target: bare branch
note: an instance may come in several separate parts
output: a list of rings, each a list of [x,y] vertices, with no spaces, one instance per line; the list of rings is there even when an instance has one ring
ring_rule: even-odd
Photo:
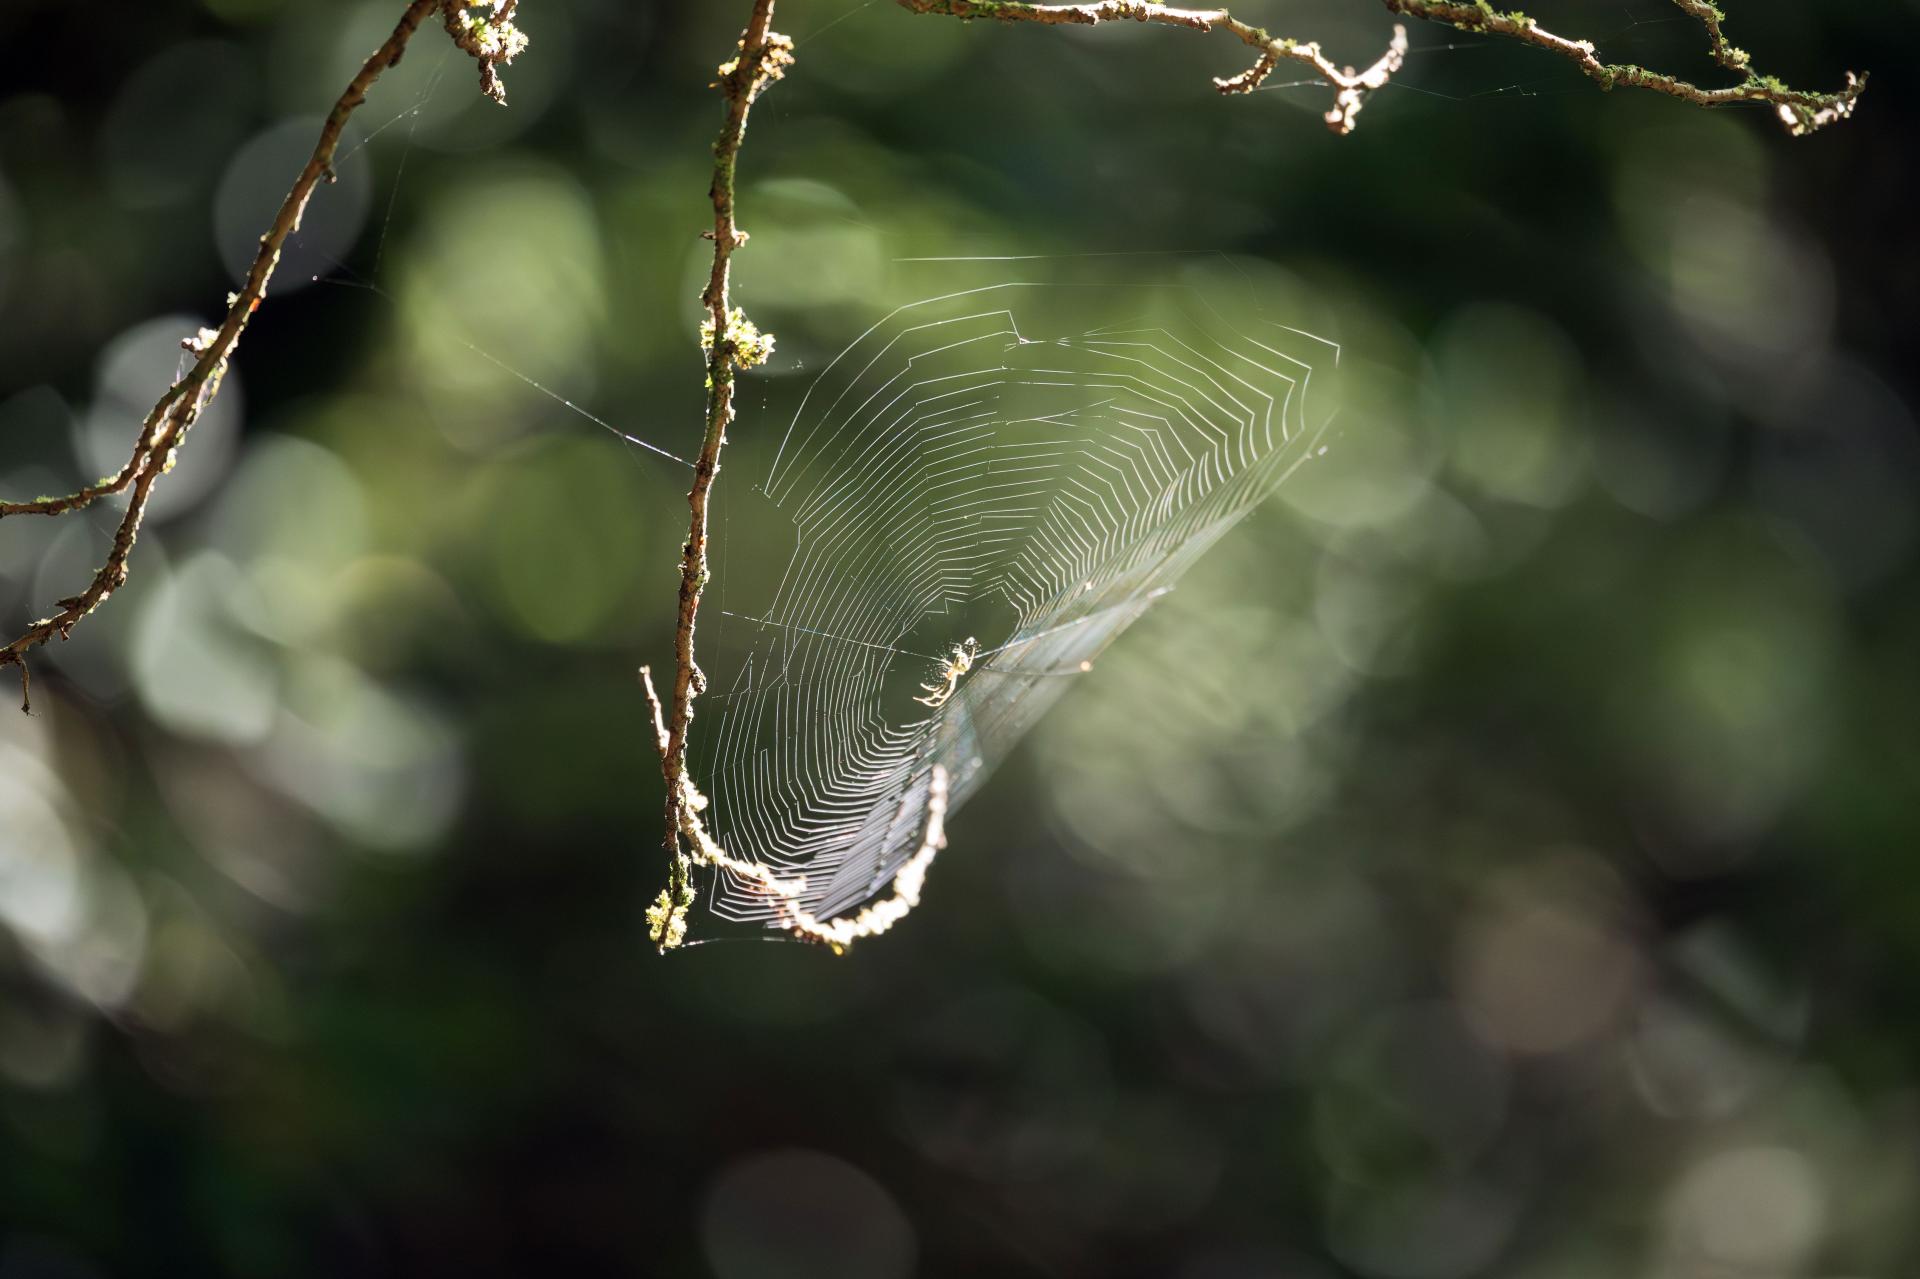
[[[686,744],[694,699],[705,690],[705,680],[695,661],[694,634],[698,608],[709,574],[706,554],[709,498],[728,428],[734,417],[733,390],[736,371],[761,363],[772,350],[772,337],[760,334],[730,302],[729,279],[731,255],[748,237],[737,228],[734,213],[734,174],[752,103],[793,61],[791,40],[770,30],[775,0],[756,0],[739,42],[737,56],[718,67],[716,85],[726,98],[727,111],[714,147],[714,167],[710,193],[715,225],[706,235],[714,241],[713,265],[701,300],[708,313],[702,329],[707,361],[706,429],[689,497],[690,527],[683,554],[676,639],[676,668],[661,764],[667,785],[665,840],[669,861],[668,884],[660,896],[654,939],[664,951],[683,937],[686,911],[693,901],[690,860],[680,841],[691,811],[687,798],[694,793],[685,773]]]
[[[1565,56],[1606,90],[1621,85],[1647,89],[1705,107],[1751,102],[1771,104],[1788,132],[1801,136],[1849,116],[1866,85],[1867,75],[1847,72],[1844,88],[1827,94],[1794,90],[1773,77],[1752,72],[1748,53],[1729,44],[1720,27],[1725,15],[1709,0],[1673,0],[1676,5],[1706,27],[1711,55],[1719,66],[1746,76],[1740,84],[1707,89],[1677,77],[1634,65],[1601,63],[1591,42],[1556,36],[1523,13],[1498,11],[1486,0],[1382,0],[1389,11],[1445,24],[1464,31],[1507,37]],[[916,13],[1052,25],[1089,25],[1124,19],[1204,31],[1223,29],[1259,51],[1254,65],[1238,75],[1213,82],[1222,93],[1248,92],[1259,87],[1283,60],[1304,64],[1335,91],[1335,104],[1323,117],[1336,134],[1350,133],[1367,93],[1384,86],[1400,66],[1406,50],[1405,30],[1397,25],[1386,53],[1364,72],[1334,66],[1315,44],[1277,36],[1236,18],[1227,9],[1185,9],[1142,0],[1103,0],[1074,4],[1038,4],[1012,0],[896,0],[902,6]]]
[[[638,671],[649,705],[655,734],[657,751],[663,760],[667,757],[669,749],[669,737],[665,722],[662,706],[651,677],[651,670],[649,666],[641,666]]]
[[[118,474],[64,496],[39,498],[29,501],[13,502],[0,500],[0,517],[25,514],[59,515],[84,508],[100,498],[123,492],[133,482],[145,460],[144,452],[138,446],[128,462]],[[167,409],[183,384],[177,383],[165,393],[144,424],[150,430],[159,415]]]
[[[22,514],[60,515],[83,508],[102,497],[130,491],[129,502],[107,558],[81,593],[57,601],[60,611],[37,622],[0,650],[0,665],[21,668],[24,712],[31,709],[26,653],[56,637],[67,639],[76,625],[126,582],[129,562],[154,484],[172,467],[185,436],[217,391],[242,334],[263,299],[287,237],[297,230],[313,190],[323,180],[333,180],[332,161],[346,123],[382,72],[397,64],[423,19],[438,8],[452,31],[456,21],[471,38],[460,43],[481,61],[483,85],[498,87],[492,66],[509,61],[527,41],[508,21],[518,0],[490,0],[493,18],[469,17],[461,0],[410,0],[389,38],[370,55],[329,111],[311,156],[286,197],[265,236],[242,288],[229,296],[226,316],[218,329],[204,329],[182,343],[196,358],[193,367],[163,394],[143,422],[128,463],[116,476],[63,497],[0,503],[0,517]],[[502,27],[488,40],[472,33],[497,23]]]
[[[1323,117],[1336,134],[1349,134],[1367,93],[1384,86],[1401,65],[1407,49],[1405,28],[1396,26],[1386,52],[1364,73],[1334,65],[1316,43],[1273,36],[1264,29],[1237,19],[1227,9],[1184,9],[1138,0],[1098,0],[1094,3],[1045,5],[995,0],[896,0],[902,6],[917,13],[1049,25],[1094,25],[1105,21],[1128,20],[1181,27],[1201,32],[1222,28],[1259,52],[1254,65],[1234,77],[1214,79],[1215,88],[1225,94],[1255,91],[1284,60],[1303,64],[1336,91],[1336,103]]]

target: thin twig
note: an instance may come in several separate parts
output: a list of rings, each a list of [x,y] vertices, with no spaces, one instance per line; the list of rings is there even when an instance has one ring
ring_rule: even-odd
[[[226,316],[218,329],[203,329],[182,344],[196,359],[192,367],[163,394],[143,422],[128,463],[115,476],[62,497],[0,503],[0,517],[23,514],[61,515],[83,508],[102,497],[129,491],[129,502],[106,559],[82,592],[58,601],[59,611],[37,622],[0,650],[0,667],[12,665],[21,669],[24,711],[31,711],[26,653],[56,637],[67,639],[77,624],[124,585],[134,544],[154,485],[173,466],[184,437],[216,393],[241,336],[263,299],[287,238],[297,229],[313,191],[322,180],[333,180],[332,163],[345,124],[382,72],[397,64],[423,19],[438,8],[467,32],[493,28],[492,44],[468,49],[483,62],[483,80],[494,64],[508,62],[526,43],[509,21],[516,0],[489,0],[492,18],[468,15],[462,0],[410,0],[390,36],[365,62],[328,113],[312,153],[265,234],[242,289],[230,295]]]
[[[684,932],[685,911],[692,904],[691,863],[681,844],[686,804],[685,756],[693,701],[706,687],[695,659],[694,632],[701,596],[710,574],[706,557],[709,498],[728,428],[734,417],[733,394],[736,371],[761,363],[771,351],[772,337],[760,334],[730,302],[729,276],[732,253],[748,238],[736,225],[734,203],[735,169],[752,103],[793,61],[791,40],[770,30],[775,0],[756,0],[735,58],[719,66],[716,83],[726,99],[726,116],[714,146],[714,167],[710,193],[715,225],[706,235],[714,241],[713,265],[701,300],[708,314],[702,329],[707,359],[707,403],[705,432],[689,497],[690,523],[683,554],[676,639],[676,666],[662,767],[667,784],[665,842],[669,860],[668,884],[660,896],[665,908],[654,938],[665,950]]]
[[[22,514],[59,515],[84,508],[100,498],[122,492],[134,481],[146,459],[145,449],[138,447],[119,473],[67,495],[16,502],[0,500],[0,518]],[[169,387],[143,425],[142,439],[181,391],[185,382]]]
[[[1634,65],[1601,63],[1591,42],[1554,35],[1524,13],[1498,11],[1486,0],[1382,0],[1389,11],[1453,26],[1459,30],[1508,37],[1567,57],[1606,90],[1619,85],[1648,89],[1704,107],[1756,101],[1771,104],[1789,132],[1800,136],[1850,116],[1868,78],[1848,71],[1844,88],[1827,94],[1794,90],[1773,77],[1753,73],[1747,53],[1729,44],[1721,30],[1722,14],[1709,0],[1673,0],[1676,5],[1706,27],[1712,57],[1719,66],[1746,76],[1740,84],[1707,89],[1674,76]],[[1300,62],[1336,91],[1335,104],[1323,117],[1334,133],[1349,134],[1367,94],[1385,85],[1400,66],[1406,51],[1404,28],[1396,26],[1386,53],[1363,73],[1331,63],[1315,43],[1274,36],[1264,29],[1237,19],[1226,9],[1187,9],[1141,0],[1102,0],[1073,4],[1037,4],[1011,0],[896,0],[915,13],[1049,25],[1089,25],[1124,19],[1204,31],[1223,29],[1259,52],[1255,64],[1234,77],[1214,79],[1221,93],[1249,92],[1259,87],[1282,61]]]
[[[1385,53],[1365,72],[1338,66],[1326,57],[1318,44],[1274,36],[1262,28],[1240,20],[1225,9],[1185,9],[1138,0],[1098,0],[1092,3],[1047,5],[995,0],[896,0],[902,6],[917,13],[1049,25],[1094,25],[1105,21],[1126,20],[1175,26],[1205,32],[1218,28],[1229,32],[1259,53],[1254,65],[1234,77],[1214,79],[1214,85],[1223,95],[1255,91],[1283,60],[1309,66],[1318,78],[1337,90],[1335,104],[1323,118],[1336,134],[1350,133],[1367,93],[1384,86],[1401,65],[1407,50],[1405,28],[1396,25]]]
[[[1743,72],[1748,69],[1750,58],[1746,52],[1731,45],[1724,35],[1720,24],[1724,19],[1724,15],[1711,0],[1673,0],[1677,7],[1700,22],[1706,29],[1710,43],[1709,53],[1717,64],[1730,71]]]

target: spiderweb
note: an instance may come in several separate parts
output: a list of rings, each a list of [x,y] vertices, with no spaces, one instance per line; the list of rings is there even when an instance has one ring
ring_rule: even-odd
[[[757,496],[776,507],[784,544],[755,552],[782,565],[759,606],[730,612],[729,649],[713,662],[695,767],[712,802],[708,828],[731,857],[805,883],[796,900],[772,900],[762,880],[717,868],[710,909],[724,920],[781,926],[795,904],[819,919],[843,913],[880,894],[924,840],[931,790],[943,789],[947,814],[958,808],[1077,677],[1243,515],[1318,451],[1331,412],[1309,389],[1339,353],[1331,342],[1221,305],[1219,299],[1130,263],[1118,282],[1020,261],[1018,279],[953,289],[895,308],[816,376],[762,468]]]

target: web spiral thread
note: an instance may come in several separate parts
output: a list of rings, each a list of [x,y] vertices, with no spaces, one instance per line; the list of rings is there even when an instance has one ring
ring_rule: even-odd
[[[957,810],[1064,690],[1212,544],[1320,448],[1330,415],[1311,393],[1315,369],[1336,362],[1334,344],[1268,321],[1231,322],[1194,289],[1149,283],[1091,285],[1028,281],[965,289],[898,307],[842,352],[811,384],[759,488],[792,526],[790,556],[768,603],[748,616],[746,650],[732,676],[715,681],[704,777],[714,835],[732,856],[805,881],[797,903],[824,919],[880,895],[920,842],[935,765],[948,779],[947,812]],[[712,909],[727,920],[780,924],[781,908],[761,887],[720,870]]]

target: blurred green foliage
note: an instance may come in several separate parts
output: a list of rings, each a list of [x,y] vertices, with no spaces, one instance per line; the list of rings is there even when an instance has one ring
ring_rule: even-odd
[[[697,310],[715,65],[731,49],[745,7],[524,0],[508,109],[478,100],[469,63],[432,30],[375,90],[208,418],[190,439],[121,594],[40,664],[35,718],[0,714],[0,1277],[114,1274],[1150,1275],[1220,1277],[1906,1274],[1919,1265],[1920,607],[1912,76],[1898,60],[1911,16],[1876,3],[1728,6],[1735,40],[1796,84],[1870,64],[1875,81],[1856,121],[1791,142],[1765,116],[1599,92],[1553,60],[1431,29],[1347,140],[1327,135],[1311,85],[1222,101],[1206,85],[1238,52],[1168,30],[1016,30],[916,18],[881,0],[783,3],[799,64],[757,107],[743,160],[736,300],[780,345],[743,383],[738,468],[724,473],[711,606],[753,597],[778,538],[747,465],[820,366],[901,295],[905,256],[1180,251],[1343,344],[1343,418],[1332,452],[1232,535],[1108,654],[959,818],[918,913],[840,962],[807,947],[726,942],[655,958],[640,916],[660,877],[658,771],[633,668],[668,661],[685,473],[621,434],[688,457],[702,422]],[[87,6],[13,0],[0,27],[0,493],[60,492],[109,468],[169,373],[171,343],[213,314],[299,146],[398,5],[170,0],[100,20]],[[15,629],[78,585],[111,536],[105,510],[0,528],[0,620]],[[1537,15],[1621,57],[1709,76],[1697,29],[1661,2],[1565,3]],[[1376,5],[1318,0],[1249,16],[1365,62],[1388,23]]]

